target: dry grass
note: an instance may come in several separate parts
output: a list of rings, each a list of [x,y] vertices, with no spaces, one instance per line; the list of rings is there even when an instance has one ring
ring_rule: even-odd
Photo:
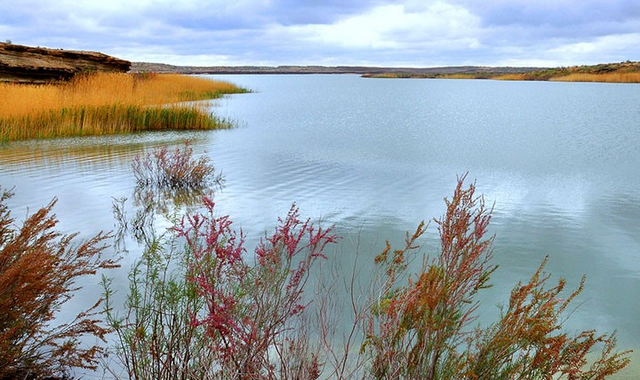
[[[492,79],[501,80],[511,80],[515,81],[522,80],[531,80],[525,75],[527,74],[506,74],[504,75],[500,75],[492,78]]]
[[[640,72],[614,72],[612,73],[598,74],[576,73],[558,77],[554,77],[549,80],[553,81],[574,82],[596,82],[619,83],[640,83]]]
[[[492,79],[501,80],[511,80],[518,81],[529,80],[557,81],[568,82],[595,82],[618,83],[640,83],[640,72],[627,71],[623,68],[608,72],[598,72],[590,67],[585,68],[577,67],[578,68],[560,69],[551,69],[543,71],[517,74],[507,74],[493,77]],[[575,72],[581,70],[594,70],[594,72]]]
[[[474,74],[461,73],[457,73],[455,74],[450,74],[442,75],[441,78],[446,79],[475,79],[475,78]]]
[[[215,118],[201,105],[185,102],[217,98],[225,94],[246,91],[226,82],[214,81],[203,78],[178,75],[166,75],[144,74],[134,75],[119,73],[100,73],[91,75],[80,76],[67,83],[46,85],[25,85],[0,83],[0,141],[83,135],[96,135],[165,129],[210,129],[228,127],[228,123]]]

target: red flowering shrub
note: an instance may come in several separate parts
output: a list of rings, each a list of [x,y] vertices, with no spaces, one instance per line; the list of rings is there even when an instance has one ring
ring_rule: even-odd
[[[194,316],[194,323],[205,327],[206,335],[224,378],[251,379],[317,378],[320,374],[318,356],[308,344],[302,323],[304,311],[308,304],[304,296],[304,287],[309,277],[310,269],[317,260],[324,257],[323,251],[327,244],[335,242],[336,238],[330,231],[314,227],[309,220],[303,221],[299,219],[298,209],[293,205],[286,218],[281,220],[272,235],[264,238],[256,248],[254,258],[247,257],[243,246],[244,237],[231,229],[231,223],[228,217],[214,217],[214,202],[204,199],[208,214],[187,216],[176,229],[178,236],[186,238],[187,247],[193,259],[188,274],[206,303],[206,311],[202,317]]]
[[[132,270],[127,314],[121,320],[108,313],[110,323],[119,335],[119,355],[130,379],[308,379],[327,378],[422,379],[435,380],[516,379],[545,380],[560,378],[570,380],[603,379],[629,364],[628,352],[617,352],[615,335],[599,335],[589,330],[571,336],[562,330],[563,313],[581,290],[583,284],[563,298],[565,282],[548,287],[549,275],[543,275],[544,261],[528,283],[516,285],[499,321],[484,328],[473,325],[479,304],[474,296],[487,286],[496,266],[491,264],[493,236],[486,237],[492,210],[486,208],[482,197],[475,196],[475,183],[465,189],[463,176],[446,205],[446,213],[435,221],[441,239],[438,254],[424,257],[419,271],[410,273],[408,263],[420,248],[419,240],[427,228],[422,222],[413,234],[408,234],[403,248],[393,249],[389,244],[375,259],[383,279],[367,302],[358,291],[355,268],[346,284],[348,311],[354,317],[345,334],[340,353],[332,339],[337,329],[329,324],[343,318],[345,310],[334,297],[342,279],[332,278],[329,285],[319,280],[319,296],[312,300],[308,288],[311,273],[324,257],[327,245],[337,240],[330,229],[315,228],[309,220],[301,220],[294,205],[271,234],[262,239],[251,255],[245,248],[244,233],[235,231],[229,216],[216,216],[214,202],[204,197],[204,212],[186,215],[174,225],[170,239],[153,234],[140,263]],[[588,362],[587,355],[599,349],[601,355]],[[317,326],[308,321],[310,315],[317,317]],[[332,319],[332,311],[340,315]]]

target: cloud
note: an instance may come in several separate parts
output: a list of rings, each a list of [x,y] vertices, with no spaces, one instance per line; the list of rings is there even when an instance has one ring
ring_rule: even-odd
[[[489,0],[481,2],[473,0],[450,0],[450,2],[464,6],[475,14],[481,17],[485,26],[506,25],[536,26],[545,25],[560,27],[571,25],[589,24],[593,22],[605,21],[622,22],[633,18],[637,19],[640,15],[640,3],[634,0],[610,0],[606,1],[594,0],[539,0],[535,1],[521,0]]]
[[[424,5],[418,2],[408,2],[404,4],[387,4],[377,6],[361,14],[340,18],[329,24],[316,24],[273,27],[271,33],[279,35],[284,39],[294,39],[305,45],[312,45],[322,50],[327,50],[339,55],[349,52],[365,51],[375,55],[379,53],[386,56],[396,55],[396,62],[401,62],[406,51],[423,56],[430,50],[459,50],[474,49],[479,47],[478,39],[473,36],[478,24],[478,19],[463,8],[442,2],[436,2]],[[423,65],[425,58],[420,58]]]
[[[272,6],[270,7],[271,21],[280,25],[287,26],[313,24],[331,24],[337,19],[360,14],[376,6],[387,4],[390,1],[376,0],[352,0],[348,1],[340,0],[309,0],[305,1],[295,0],[277,0],[272,2]]]
[[[633,50],[640,46],[640,33],[629,33],[620,35],[610,35],[599,37],[586,41],[564,44],[548,50],[547,54],[551,56],[563,56],[568,62],[585,61],[594,59],[590,57],[601,55],[601,56],[610,57],[608,61],[597,61],[600,63],[625,60],[628,55],[628,52]]]
[[[507,62],[561,64],[577,64],[638,59],[637,32],[640,28],[640,3],[635,0],[537,0],[350,0],[134,0],[60,0],[56,2],[41,0],[23,0],[14,4],[0,4],[0,40],[11,39],[14,43],[72,49],[96,50],[133,60],[151,60],[176,64],[212,65],[255,64],[275,65],[286,64],[347,64],[425,66],[477,64],[494,65]]]

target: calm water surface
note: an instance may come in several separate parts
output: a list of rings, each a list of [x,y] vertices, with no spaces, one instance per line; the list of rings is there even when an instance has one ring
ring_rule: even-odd
[[[362,262],[370,262],[386,238],[398,242],[421,221],[440,216],[444,210],[443,198],[452,194],[458,175],[468,172],[468,179],[477,179],[478,190],[495,209],[491,231],[496,233],[494,260],[500,267],[491,281],[495,286],[483,295],[481,322],[493,321],[516,281],[526,281],[546,255],[550,256],[546,271],[576,287],[584,273],[588,277],[586,286],[565,326],[568,330],[596,328],[602,332],[618,330],[620,347],[640,350],[640,85],[615,84],[549,83],[449,80],[376,80],[350,76],[264,76],[216,76],[251,89],[256,93],[229,96],[211,107],[217,114],[236,120],[241,127],[227,131],[166,133],[14,143],[0,148],[0,185],[17,193],[10,201],[16,219],[58,197],[56,210],[62,231],[82,231],[83,236],[114,228],[111,197],[131,197],[135,185],[129,162],[137,154],[159,145],[180,145],[185,138],[192,139],[195,152],[209,156],[226,177],[225,187],[214,195],[220,213],[228,213],[254,241],[296,202],[303,215],[335,225],[338,233],[346,237],[338,248],[340,264],[348,273],[357,244]],[[121,292],[125,292],[127,267],[140,253],[131,246],[116,277],[122,279]],[[432,226],[424,241],[426,253],[437,250],[436,230]],[[373,270],[370,264],[361,264],[364,277]],[[86,286],[92,290],[98,279],[88,279]]]

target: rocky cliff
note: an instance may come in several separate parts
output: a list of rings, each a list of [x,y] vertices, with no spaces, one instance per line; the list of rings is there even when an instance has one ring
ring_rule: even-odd
[[[102,71],[113,72],[126,72],[130,69],[131,63],[102,53],[86,51],[77,51],[26,46],[4,43],[0,43],[0,81],[32,83],[46,83],[61,80],[68,80],[78,73]]]

